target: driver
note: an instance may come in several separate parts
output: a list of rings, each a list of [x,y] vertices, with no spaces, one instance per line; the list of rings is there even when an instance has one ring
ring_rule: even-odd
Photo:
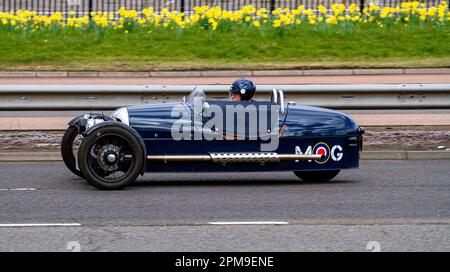
[[[231,86],[229,91],[230,95],[230,99],[233,101],[248,101],[254,96],[256,89],[256,87],[252,81],[244,78],[240,78],[240,79],[235,80]]]

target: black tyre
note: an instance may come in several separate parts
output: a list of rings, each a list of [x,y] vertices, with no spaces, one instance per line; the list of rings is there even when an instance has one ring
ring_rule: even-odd
[[[69,126],[65,132],[62,138],[61,145],[61,153],[63,160],[65,164],[71,172],[80,177],[82,177],[82,175],[78,165],[76,156],[78,155],[78,150],[81,143],[83,137],[78,131],[77,127],[73,126]]]
[[[78,161],[81,172],[87,181],[96,188],[104,190],[113,190],[122,189],[136,180],[142,169],[144,161],[144,155],[139,140],[130,132],[126,129],[118,126],[108,126],[97,129],[85,138],[79,150]]]
[[[294,171],[294,174],[298,177],[303,181],[309,183],[321,183],[328,182],[339,174],[340,170],[324,170],[320,171]]]

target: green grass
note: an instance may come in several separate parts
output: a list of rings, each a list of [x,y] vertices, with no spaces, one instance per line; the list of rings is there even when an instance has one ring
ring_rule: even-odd
[[[27,34],[0,30],[0,70],[91,70],[114,71],[220,69],[276,69],[299,68],[344,68],[395,67],[450,67],[450,26],[437,29],[430,26],[408,26],[397,25],[387,29],[383,29],[372,27],[356,28],[351,31],[338,33],[334,30],[293,29],[280,34],[274,30],[259,31],[243,29],[237,31],[212,33],[202,30],[191,30],[181,34],[174,31],[159,29],[149,32],[138,32],[125,34],[119,31],[107,30],[101,37],[96,33],[87,31],[79,32],[74,31],[63,33],[41,33]]]

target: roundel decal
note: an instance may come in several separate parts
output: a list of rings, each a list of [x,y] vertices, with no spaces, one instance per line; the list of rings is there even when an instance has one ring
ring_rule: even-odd
[[[313,148],[313,154],[318,154],[323,155],[323,158],[320,160],[316,160],[315,162],[322,164],[327,162],[330,157],[330,150],[329,146],[326,143],[322,142],[318,142]]]

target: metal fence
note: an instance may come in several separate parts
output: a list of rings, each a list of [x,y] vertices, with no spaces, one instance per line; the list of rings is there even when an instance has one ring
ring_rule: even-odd
[[[357,4],[361,9],[371,3],[374,3],[383,6],[395,6],[405,2],[409,2],[413,0],[0,0],[0,12],[8,12],[20,10],[32,10],[37,12],[42,15],[46,15],[57,12],[61,12],[67,15],[72,9],[77,16],[90,14],[91,11],[99,11],[111,13],[116,13],[120,7],[124,7],[128,9],[141,10],[152,6],[156,12],[160,12],[164,7],[171,11],[176,10],[182,12],[191,12],[195,6],[200,6],[204,5],[213,6],[219,6],[223,9],[230,10],[237,10],[246,5],[254,5],[257,9],[266,7],[269,11],[278,8],[295,8],[303,4],[307,8],[316,9],[318,5],[323,5],[329,8],[332,3]],[[428,6],[437,6],[444,0],[420,0],[418,1],[424,3]]]

